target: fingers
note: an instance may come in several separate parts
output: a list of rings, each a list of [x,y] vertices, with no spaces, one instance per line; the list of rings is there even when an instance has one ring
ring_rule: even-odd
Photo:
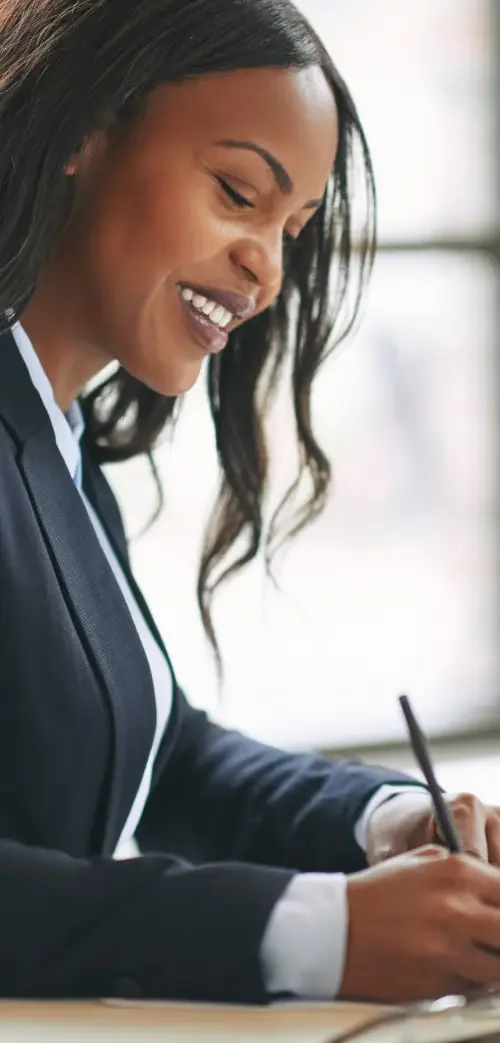
[[[398,794],[377,807],[371,816],[367,831],[367,843],[366,847],[367,861],[371,865],[386,861],[405,853],[408,849],[417,847],[432,840],[432,806],[429,795],[426,791],[416,789],[415,792]],[[425,829],[431,824],[430,832]]]
[[[500,967],[500,909],[484,906],[479,903],[474,902],[463,910],[463,925],[472,941],[484,951],[496,952]]]
[[[469,895],[458,898],[456,894],[450,896],[448,908],[453,924],[453,934],[449,936],[456,954],[456,962],[453,967],[454,971],[470,982],[500,985],[500,908],[488,907],[476,898]],[[474,865],[472,869],[472,876],[477,876],[484,872],[489,873],[488,866],[476,866],[480,873],[474,873]],[[492,875],[500,875],[491,870]]]
[[[491,812],[487,819],[486,828],[486,836],[488,848],[488,854],[489,862],[495,866],[500,866],[500,814],[497,809],[490,809]]]
[[[487,864],[469,856],[459,855],[450,855],[442,868],[442,881],[447,891],[455,900],[460,894],[464,896],[468,895],[474,899],[478,899],[488,905],[500,908],[500,873],[496,867]],[[497,943],[500,947],[500,937]]]
[[[469,856],[451,854],[443,848],[427,846],[404,854],[392,861],[348,878],[348,898],[350,926],[344,995],[395,1001],[426,995],[442,995],[445,982],[500,985],[500,871],[496,868]]]
[[[479,799],[468,793],[446,798],[463,845],[465,853],[488,862],[488,841],[486,835],[486,828],[487,810]],[[436,834],[443,840],[438,827],[436,824]]]
[[[466,980],[474,983],[494,985],[500,985],[500,955],[492,955],[481,950],[473,945],[466,948],[460,955],[457,962],[457,973]]]

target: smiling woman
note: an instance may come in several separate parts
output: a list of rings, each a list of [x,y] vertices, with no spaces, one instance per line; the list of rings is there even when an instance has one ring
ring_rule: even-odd
[[[436,847],[401,864],[344,877],[393,852],[436,838],[431,802],[411,779],[382,769],[284,753],[222,728],[192,708],[179,688],[164,643],[131,571],[120,512],[99,464],[148,452],[209,355],[209,392],[223,482],[199,577],[200,601],[208,633],[212,574],[239,535],[246,540],[235,567],[255,556],[262,542],[262,508],[268,465],[263,423],[268,393],[291,352],[296,426],[302,462],[313,488],[299,522],[323,506],[330,466],[311,432],[310,389],[320,362],[353,322],[373,245],[373,183],[365,140],[350,95],[313,31],[288,0],[35,0],[13,0],[1,10],[0,59],[0,655],[0,994],[17,996],[136,995],[254,1002],[282,993],[310,996],[356,995],[400,999],[494,978],[498,961],[485,950],[500,929],[500,876],[484,865],[440,857]],[[499,815],[470,798],[454,802],[465,845],[493,861],[500,861]],[[354,145],[361,148],[367,203],[365,232],[353,251],[352,188]],[[144,857],[120,861],[112,856],[135,835]],[[456,927],[454,893],[458,887],[468,914]],[[119,367],[109,379],[99,376],[110,361]]]
[[[166,423],[175,416],[179,396],[193,384],[208,351],[210,399],[224,481],[208,535],[199,580],[199,597],[204,623],[213,641],[209,606],[227,551],[242,536],[241,564],[255,556],[262,541],[261,510],[267,467],[261,412],[256,399],[264,380],[276,384],[290,340],[294,354],[294,403],[304,471],[309,471],[311,494],[302,518],[312,518],[325,502],[330,467],[310,428],[310,394],[313,377],[324,356],[352,325],[374,245],[374,201],[371,167],[363,134],[351,97],[318,39],[292,7],[259,2],[242,4],[239,13],[248,38],[236,33],[231,5],[216,12],[223,41],[188,55],[182,45],[200,19],[200,3],[142,5],[112,43],[104,35],[101,6],[81,5],[70,17],[65,5],[37,10],[39,50],[23,46],[28,24],[11,4],[11,21],[1,43],[0,64],[7,82],[2,105],[6,147],[0,161],[4,222],[0,253],[0,309],[11,309],[33,339],[63,409],[110,360],[117,359],[122,368],[84,399],[88,443],[100,463],[150,451]],[[359,149],[365,168],[365,223],[360,252],[352,257],[350,206],[353,152]],[[46,94],[37,98],[37,126],[22,121],[23,105],[42,74]],[[138,58],[153,16],[158,18],[157,44],[147,63]],[[93,43],[67,67],[68,42],[80,33]],[[41,172],[33,159],[30,134],[48,142]],[[24,156],[24,177],[12,176],[9,143]],[[234,311],[216,295],[234,291],[247,302]],[[199,315],[210,301],[221,303],[232,314]],[[199,290],[194,311],[179,288]],[[82,111],[79,82],[93,83]],[[17,83],[20,52],[25,54],[22,88]],[[21,256],[18,242],[26,221],[27,237]],[[275,37],[286,7],[286,33]],[[335,296],[324,292],[335,272]]]

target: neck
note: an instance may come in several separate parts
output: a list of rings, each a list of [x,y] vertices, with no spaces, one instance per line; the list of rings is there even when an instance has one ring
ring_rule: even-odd
[[[112,360],[94,344],[86,332],[83,323],[78,321],[77,310],[72,306],[71,295],[61,290],[60,284],[56,286],[47,278],[41,280],[27,307],[20,317],[20,321],[31,341],[53,389],[55,400],[65,414],[73,401],[81,394],[88,382]]]

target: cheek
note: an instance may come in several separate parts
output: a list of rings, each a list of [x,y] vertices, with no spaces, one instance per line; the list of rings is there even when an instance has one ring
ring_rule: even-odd
[[[122,196],[116,195],[107,202],[103,199],[86,221],[88,240],[87,254],[93,280],[97,276],[104,281],[107,289],[124,295],[131,301],[138,303],[151,297],[162,283],[175,278],[182,270],[206,263],[219,254],[226,244],[223,227],[214,217],[202,196],[191,194],[182,196],[165,190],[151,189],[147,191],[128,192]]]
[[[228,230],[214,214],[213,202],[204,185],[199,189],[195,184],[189,192],[183,186],[173,183],[152,194],[143,204],[137,234],[142,234],[144,248],[148,256],[156,258],[166,275],[194,266],[204,264],[218,255],[227,244]]]

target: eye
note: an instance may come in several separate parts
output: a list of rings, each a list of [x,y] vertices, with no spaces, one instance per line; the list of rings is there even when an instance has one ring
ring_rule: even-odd
[[[237,207],[241,209],[248,208],[254,208],[254,204],[249,201],[249,200],[230,186],[227,181],[221,177],[217,175],[216,180],[225,193]]]

